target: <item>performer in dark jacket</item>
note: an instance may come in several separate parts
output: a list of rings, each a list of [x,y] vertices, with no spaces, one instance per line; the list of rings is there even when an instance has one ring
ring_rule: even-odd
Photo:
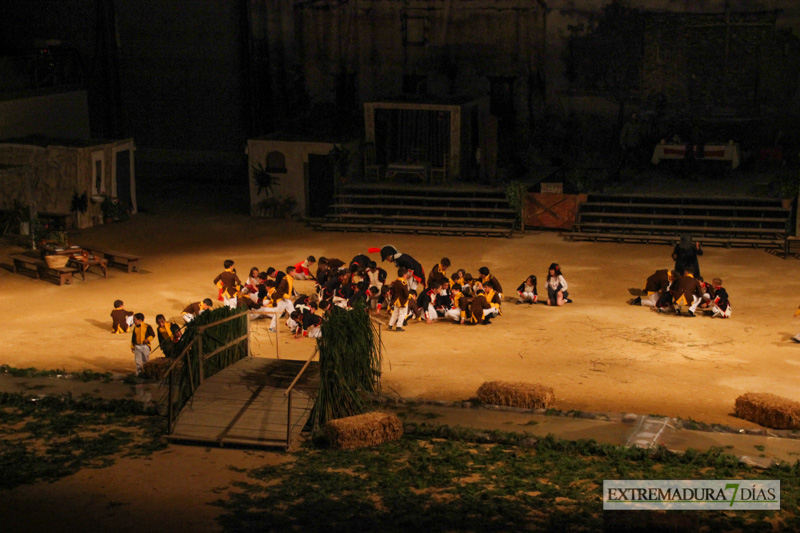
[[[672,257],[675,262],[675,270],[682,274],[689,268],[693,276],[700,276],[700,270],[697,257],[704,254],[699,242],[693,242],[692,235],[687,233],[681,235],[680,240],[673,250]]]
[[[702,284],[687,270],[682,277],[678,280],[677,285],[673,293],[673,298],[675,309],[675,314],[680,315],[682,307],[688,307],[687,315],[691,317],[695,317],[694,313],[698,305],[702,302],[703,296]]]
[[[668,269],[661,269],[656,271],[647,278],[643,292],[643,296],[640,296],[631,301],[631,305],[640,305],[648,307],[654,307],[658,301],[661,294],[668,289],[670,283],[669,278],[669,273]]]
[[[374,248],[369,249],[370,253],[380,252],[381,257],[383,261],[389,261],[394,263],[398,268],[403,267],[411,274],[408,280],[408,285],[410,289],[420,290],[425,287],[426,280],[423,268],[418,261],[409,255],[397,251],[395,247],[388,245],[380,249]]]

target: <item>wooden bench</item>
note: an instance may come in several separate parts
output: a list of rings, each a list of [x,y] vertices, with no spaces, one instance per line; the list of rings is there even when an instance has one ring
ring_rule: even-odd
[[[14,254],[10,256],[13,262],[14,273],[26,273],[31,274],[36,279],[41,279],[44,277],[49,277],[57,280],[58,285],[71,284],[73,280],[73,275],[77,270],[70,267],[50,268],[45,260],[23,254]]]
[[[100,248],[89,246],[80,246],[85,249],[89,250],[91,255],[100,256],[108,260],[108,265],[124,269],[129,273],[135,272],[139,272],[138,267],[138,263],[141,257],[131,254],[108,250],[104,250]]]

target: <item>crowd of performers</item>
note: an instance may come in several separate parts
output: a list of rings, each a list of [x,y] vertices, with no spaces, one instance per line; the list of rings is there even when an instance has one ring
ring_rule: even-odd
[[[461,269],[450,275],[451,261],[445,257],[432,267],[427,277],[421,264],[411,256],[388,245],[381,248],[370,248],[367,253],[379,253],[381,261],[393,264],[387,271],[366,254],[358,254],[347,263],[337,258],[321,257],[317,263],[313,255],[281,272],[271,268],[263,272],[254,267],[244,282],[240,281],[231,262],[226,262],[224,271],[214,280],[220,288],[223,303],[231,307],[247,307],[254,316],[271,316],[270,330],[275,331],[279,317],[285,313],[289,316],[287,325],[296,336],[317,337],[321,335],[321,317],[333,308],[352,309],[358,300],[373,315],[387,314],[389,330],[402,331],[410,320],[433,322],[442,318],[461,324],[490,324],[492,319],[500,315],[504,295],[502,285],[486,266],[481,267],[476,276]],[[547,277],[547,304],[557,306],[570,302],[566,281],[558,264],[552,264]],[[537,276],[530,275],[519,285],[517,303],[538,303]],[[298,294],[294,289],[294,280],[314,280],[316,289],[310,294]],[[316,274],[311,272],[316,264]]]
[[[276,332],[278,319],[285,315],[287,325],[295,337],[321,338],[323,317],[337,308],[349,310],[359,304],[374,316],[388,316],[388,330],[401,332],[412,321],[431,323],[440,320],[461,324],[491,324],[492,319],[501,316],[504,293],[501,283],[486,266],[480,267],[475,276],[463,269],[450,273],[452,262],[445,256],[431,268],[427,276],[421,264],[411,256],[389,245],[380,248],[369,248],[368,253],[380,253],[381,264],[389,262],[392,267],[383,268],[367,254],[358,254],[347,263],[337,258],[309,257],[280,271],[271,267],[264,271],[253,266],[244,281],[239,278],[233,260],[225,260],[224,269],[212,282],[218,287],[218,299],[227,307],[248,309],[252,318],[271,318],[269,331]],[[705,311],[713,317],[730,318],[732,313],[731,301],[721,279],[715,276],[709,284],[700,276],[698,257],[703,254],[702,247],[685,234],[673,250],[674,269],[657,270],[647,278],[642,294],[629,302],[656,310],[694,317],[699,312]],[[171,348],[180,338],[181,328],[160,314],[156,316],[156,329],[145,323],[145,315],[125,310],[122,300],[117,300],[111,313],[113,333],[131,333],[131,345],[138,375],[149,358],[152,342],[156,337],[166,356],[174,355]],[[559,265],[553,262],[549,267],[545,282],[546,295],[539,299],[536,275],[527,276],[516,289],[517,297],[507,299],[518,304],[542,304],[560,306],[571,302],[566,281]],[[185,324],[215,305],[210,298],[188,304],[181,312]],[[314,281],[314,289],[308,294],[298,294],[293,284],[298,280]],[[800,343],[800,333],[792,339]],[[794,316],[800,316],[799,307]]]
[[[295,337],[320,338],[323,317],[337,308],[352,309],[359,302],[371,315],[388,317],[389,330],[401,332],[412,321],[431,323],[438,320],[450,321],[457,324],[491,324],[491,320],[502,315],[503,287],[487,266],[481,266],[475,276],[461,268],[450,274],[451,262],[446,256],[432,267],[427,276],[421,264],[411,256],[388,245],[381,248],[369,248],[368,253],[380,253],[381,263],[390,263],[386,270],[366,254],[358,254],[347,263],[337,258],[309,257],[281,271],[271,267],[264,271],[253,266],[244,281],[238,276],[233,259],[224,261],[223,270],[212,282],[218,287],[218,299],[227,307],[248,309],[252,318],[270,318],[269,331],[276,332],[279,318],[285,315],[287,325]],[[146,323],[144,315],[125,310],[123,301],[117,300],[111,313],[113,333],[131,333],[131,349],[134,353],[137,375],[141,372],[151,353],[153,341],[157,338],[162,351],[168,356],[173,355],[171,347],[180,339],[181,327],[158,314],[156,329]],[[549,266],[545,284],[547,293],[540,301],[536,275],[527,276],[517,288],[516,304],[542,304],[560,306],[571,302],[566,281],[559,265],[554,263]],[[188,304],[182,311],[183,322],[188,323],[215,304],[210,298]],[[294,286],[297,279],[314,281],[314,290],[306,294],[298,293]]]
[[[659,312],[673,312],[680,316],[684,311],[686,316],[695,317],[698,309],[710,311],[711,316],[715,318],[731,318],[732,308],[727,291],[723,286],[721,278],[713,278],[709,284],[700,275],[698,256],[704,254],[699,242],[694,242],[690,234],[684,234],[673,250],[672,258],[675,262],[675,270],[664,269],[655,271],[646,281],[642,296],[636,298],[629,303],[652,308]]]

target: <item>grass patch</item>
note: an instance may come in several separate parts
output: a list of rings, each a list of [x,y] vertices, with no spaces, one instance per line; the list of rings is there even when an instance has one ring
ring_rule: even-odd
[[[164,420],[137,402],[128,400],[106,400],[91,398],[74,399],[70,396],[47,396],[40,399],[19,394],[0,393],[0,473],[0,489],[10,489],[20,485],[42,480],[50,481],[66,476],[86,467],[96,468],[108,466],[114,462],[114,456],[145,456],[167,446],[163,436]]]
[[[79,380],[83,382],[87,382],[100,380],[106,383],[112,381],[112,372],[107,372],[101,373],[86,369],[76,372],[69,373],[64,369],[45,370],[32,367],[26,368],[17,368],[4,364],[0,366],[0,372],[9,374],[14,377],[26,377],[30,378],[43,377],[54,377],[61,376]]]
[[[725,513],[713,511],[692,513],[692,528],[715,531],[744,530],[800,530],[797,511],[800,500],[800,463],[772,467],[766,471],[752,469],[718,448],[704,453],[691,450],[679,455],[662,448],[648,450],[600,444],[594,441],[564,441],[550,436],[537,440],[526,434],[491,432],[492,442],[485,442],[486,432],[423,424],[400,440],[372,448],[352,451],[306,449],[294,454],[295,461],[249,470],[247,482],[237,482],[227,497],[216,502],[224,510],[219,521],[226,531],[435,531],[512,531],[523,530],[596,531],[608,526],[602,507],[601,493],[602,479],[782,479],[782,511]]]

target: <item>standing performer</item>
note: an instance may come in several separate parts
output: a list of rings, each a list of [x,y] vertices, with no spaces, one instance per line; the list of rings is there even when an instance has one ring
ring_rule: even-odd
[[[392,304],[394,308],[387,327],[391,331],[393,327],[397,324],[396,331],[404,331],[403,327],[408,309],[409,290],[408,279],[412,276],[405,267],[400,267],[397,272],[398,278],[392,284]]]
[[[126,333],[133,324],[134,320],[134,313],[124,309],[124,304],[122,300],[116,300],[113,302],[114,308],[110,314],[112,321],[112,333]]]
[[[419,285],[419,290],[424,289],[426,281],[424,271],[422,267],[418,261],[409,255],[404,253],[398,252],[396,248],[390,245],[387,245],[379,249],[375,248],[369,248],[369,253],[374,253],[379,252],[383,261],[387,260],[394,263],[398,268],[403,267],[409,272],[408,282],[408,288],[417,290]]]
[[[134,314],[134,327],[132,331],[131,344],[131,350],[134,355],[137,376],[141,375],[144,365],[149,361],[149,357],[151,350],[151,342],[156,336],[152,327],[144,322],[145,316],[141,313]]]
[[[685,270],[690,269],[693,276],[700,277],[700,270],[697,257],[704,254],[699,242],[693,242],[692,235],[687,233],[681,235],[679,243],[675,247],[672,254],[672,258],[675,262],[675,268],[679,273],[683,274]]]
[[[222,290],[223,304],[231,309],[235,309],[237,305],[237,295],[241,282],[236,273],[234,267],[234,261],[229,259],[224,261],[224,271],[217,276],[213,281],[216,286]]]

